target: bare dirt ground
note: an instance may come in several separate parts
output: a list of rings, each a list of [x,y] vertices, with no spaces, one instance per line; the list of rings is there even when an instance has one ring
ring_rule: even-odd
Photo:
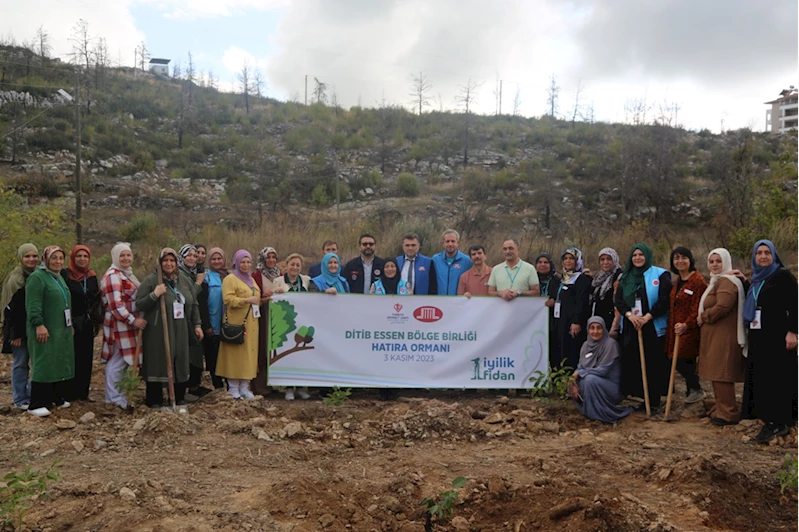
[[[469,394],[457,391],[404,391],[399,401],[381,402],[373,391],[357,390],[345,405],[334,409],[317,400],[286,402],[278,393],[251,402],[233,401],[219,390],[191,405],[188,417],[141,408],[129,413],[103,404],[103,367],[96,363],[91,402],[79,402],[42,420],[6,406],[0,408],[0,473],[23,470],[28,463],[42,469],[61,457],[61,478],[51,486],[50,498],[35,501],[26,519],[26,528],[38,531],[209,531],[213,530],[280,531],[425,531],[419,502],[450,488],[455,477],[468,477],[449,520],[431,523],[436,531],[529,531],[533,530],[610,531],[796,530],[797,500],[794,494],[781,495],[775,475],[788,451],[796,455],[796,432],[765,447],[751,441],[760,423],[748,421],[736,427],[716,428],[699,416],[706,404],[683,410],[680,388],[676,396],[681,420],[668,423],[634,414],[613,427],[584,419],[569,402],[537,400],[485,391]],[[0,360],[0,403],[10,405],[10,356]]]

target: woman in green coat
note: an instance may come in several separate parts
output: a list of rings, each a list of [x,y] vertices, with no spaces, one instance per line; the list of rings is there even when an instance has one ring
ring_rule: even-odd
[[[40,417],[48,416],[53,405],[62,408],[71,406],[64,398],[70,392],[70,382],[74,377],[75,366],[74,361],[73,331],[71,315],[71,298],[69,290],[60,273],[65,261],[65,252],[59,246],[49,246],[42,253],[42,266],[27,278],[25,291],[28,346],[32,368],[31,377],[31,399],[28,413]]]
[[[141,376],[146,382],[146,404],[152,408],[160,408],[163,403],[163,388],[168,382],[166,355],[163,331],[164,321],[161,315],[160,297],[164,298],[166,310],[166,318],[174,376],[175,399],[178,405],[184,405],[186,386],[190,373],[189,350],[189,334],[192,329],[199,340],[203,339],[203,334],[197,298],[191,282],[186,276],[179,276],[177,254],[172,248],[165,248],[160,252],[159,260],[163,274],[163,283],[159,284],[157,273],[152,273],[144,279],[137,292],[136,307],[142,312],[147,324],[143,334],[143,360],[141,368]]]

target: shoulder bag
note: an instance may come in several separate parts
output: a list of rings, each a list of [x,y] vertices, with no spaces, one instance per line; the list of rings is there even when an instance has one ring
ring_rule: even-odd
[[[225,310],[224,320],[221,327],[221,334],[220,338],[222,342],[239,345],[244,344],[246,331],[245,324],[253,305],[249,305],[248,309],[242,324],[240,325],[232,325],[228,323],[228,316],[227,307]]]

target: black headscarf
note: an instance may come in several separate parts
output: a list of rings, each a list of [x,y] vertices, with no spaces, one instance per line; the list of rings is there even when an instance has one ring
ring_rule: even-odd
[[[397,294],[398,285],[401,279],[401,272],[395,259],[387,258],[384,262],[383,271],[380,279],[382,283],[385,290],[386,294]],[[394,277],[390,278],[385,275],[385,264],[389,263],[393,263],[396,269],[396,273]]]
[[[548,273],[543,274],[536,271],[539,279],[539,283],[545,283],[550,280],[556,272],[553,260],[550,254],[543,252],[538,254],[533,264],[534,266],[538,263],[539,259],[543,257],[547,259],[550,265],[550,269]]]

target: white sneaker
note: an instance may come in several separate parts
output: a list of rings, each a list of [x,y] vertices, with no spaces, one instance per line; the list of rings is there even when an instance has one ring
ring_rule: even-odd
[[[238,387],[232,387],[228,390],[230,394],[233,399],[240,399],[243,397],[242,396]]]
[[[28,410],[28,413],[37,417],[45,417],[49,416],[51,412],[45,407],[41,407],[36,409],[30,410]]]
[[[293,401],[295,399],[294,392],[295,391],[288,389],[290,390],[286,390],[285,395],[285,400],[289,401]]]
[[[255,398],[255,396],[249,388],[249,381],[244,381],[239,385],[239,390],[241,397],[245,400],[251,400]]]
[[[15,405],[16,408],[20,410],[27,411],[29,408],[29,403],[24,403],[20,405]]]
[[[306,390],[300,389],[296,391],[297,395],[300,399],[305,400],[310,399],[310,395]]]
[[[58,408],[63,409],[69,408],[71,405],[71,403],[67,401],[63,401],[65,402],[60,405],[58,405]]]

